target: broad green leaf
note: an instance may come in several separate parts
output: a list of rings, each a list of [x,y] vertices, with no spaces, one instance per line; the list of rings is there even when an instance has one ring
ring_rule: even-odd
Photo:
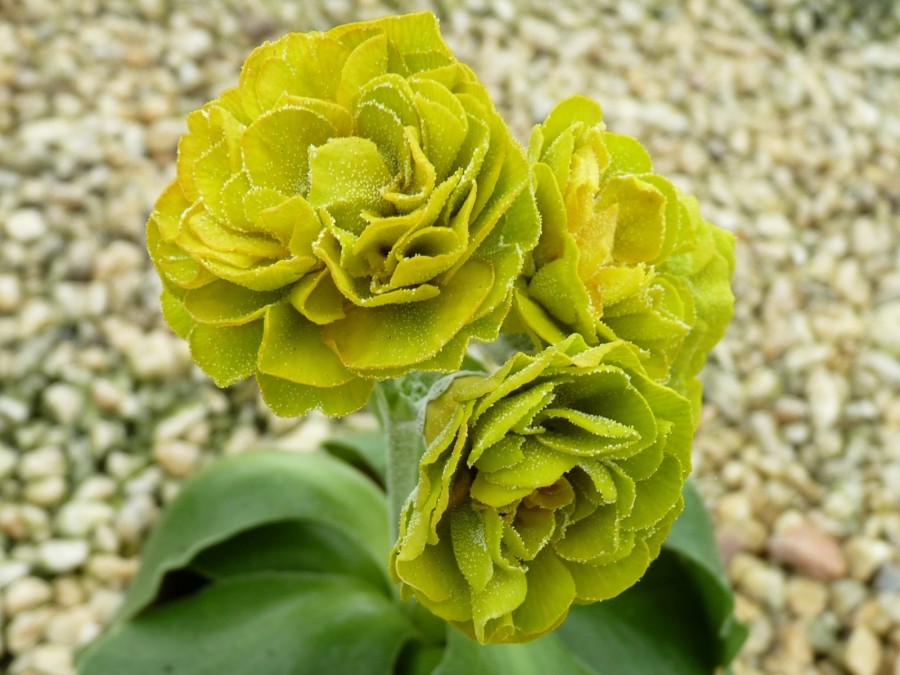
[[[180,675],[221,675],[225,673],[258,673],[268,675],[357,675],[365,673],[389,675],[403,645],[416,633],[400,607],[365,583],[344,577],[318,574],[269,572],[260,574],[226,578],[213,583],[196,594],[151,611],[124,626],[116,627],[81,655],[78,671],[83,675],[107,675],[115,673],[138,675],[169,673]]]
[[[132,583],[118,617],[119,622],[133,618],[154,600],[167,573],[187,566],[201,552],[251,528],[291,519],[311,521],[336,528],[353,541],[380,568],[385,568],[389,539],[386,505],[382,493],[360,473],[345,464],[322,453],[299,454],[274,451],[261,451],[220,460],[187,484],[174,502],[170,505],[145,545],[140,569]]]
[[[588,663],[605,665],[603,675],[645,675],[649,673],[677,673],[681,675],[711,675],[717,664],[715,644],[707,626],[703,608],[696,590],[686,583],[687,572],[672,553],[664,552],[652,565],[642,580],[617,597],[590,605],[573,607],[568,618],[558,630],[559,636],[575,654]]]
[[[553,634],[527,644],[497,645],[482,645],[451,629],[448,633],[448,642],[444,658],[432,675],[592,675],[606,672],[589,668]]]
[[[638,583],[615,598],[594,604],[572,608],[568,618],[556,634],[584,662],[597,665],[598,671],[606,675],[645,675],[649,673],[677,673],[681,675],[708,675],[720,666],[726,666],[735,656],[746,636],[746,629],[733,618],[733,599],[715,543],[711,521],[695,489],[689,483],[684,492],[685,510],[675,524],[661,554]]]
[[[314,572],[339,574],[366,580],[376,588],[383,587],[384,571],[360,547],[338,529],[312,521],[288,520],[257,527],[238,534],[222,543],[204,550],[190,564],[190,568],[211,579],[270,571],[291,572]]]
[[[733,617],[734,598],[716,542],[713,522],[693,482],[688,481],[683,492],[685,505],[681,516],[676,520],[663,549],[677,554],[687,568],[702,597],[710,623],[718,635],[720,648],[720,663],[727,664],[735,657],[747,636],[747,628]]]
[[[323,444],[323,449],[339,458],[366,472],[370,472],[383,486],[386,482],[387,464],[387,443],[386,434],[381,431],[357,430],[342,426],[337,429]]]

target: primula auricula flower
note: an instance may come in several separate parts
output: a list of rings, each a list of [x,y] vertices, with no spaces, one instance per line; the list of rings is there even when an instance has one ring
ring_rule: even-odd
[[[632,345],[619,341],[588,348],[581,336],[575,335],[534,355],[517,354],[491,376],[461,375],[427,405],[424,426],[426,449],[420,463],[418,485],[402,509],[399,538],[391,555],[391,574],[427,608],[481,642],[524,642],[558,627],[572,603],[585,603],[611,598],[637,582],[655,557],[683,505],[681,491],[690,469],[690,446],[693,430],[690,402],[647,376]]]
[[[176,179],[162,194],[148,224],[148,247],[164,285],[163,308],[170,325],[189,342],[196,362],[222,387],[255,374],[266,403],[279,415],[298,415],[316,407],[331,415],[347,414],[367,403],[374,381],[414,370],[452,371],[461,364],[469,339],[494,340],[509,307],[511,284],[521,270],[524,253],[536,243],[539,226],[526,159],[471,70],[454,59],[432,14],[416,14],[342,26],[324,33],[292,34],[254,50],[242,69],[239,84],[188,117],[189,132],[180,140]]]
[[[642,350],[648,374],[690,396],[699,406],[699,383],[694,380],[711,348],[722,336],[734,309],[730,282],[733,270],[733,236],[702,219],[695,198],[686,196],[663,177],[652,172],[651,157],[635,139],[606,131],[599,104],[579,96],[562,101],[532,133],[528,152],[537,178],[537,203],[543,219],[541,238],[517,287],[515,312],[508,329],[527,331],[538,345],[552,344],[577,331],[589,344],[616,339],[629,340]]]

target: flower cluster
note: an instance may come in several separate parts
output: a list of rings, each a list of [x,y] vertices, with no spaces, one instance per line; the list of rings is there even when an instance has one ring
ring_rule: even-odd
[[[585,603],[611,598],[638,581],[656,555],[682,505],[681,489],[690,469],[690,448],[693,426],[689,401],[647,376],[634,349],[619,341],[588,348],[581,337],[575,334],[533,356],[517,354],[490,377],[458,376],[446,391],[428,404],[424,432],[427,446],[419,468],[419,484],[401,514],[400,536],[391,556],[391,572],[424,606],[481,642],[522,642],[544,634],[561,623],[573,602]]]
[[[514,139],[472,71],[453,57],[431,14],[413,14],[338,27],[325,33],[292,34],[252,52],[235,87],[190,115],[179,149],[176,178],[160,197],[146,227],[149,251],[163,283],[163,312],[201,367],[222,387],[254,375],[267,405],[279,415],[299,415],[317,407],[329,415],[345,415],[367,404],[375,383],[419,371],[447,372],[425,400],[416,442],[426,447],[417,467],[418,485],[405,499],[389,570],[406,594],[480,642],[523,642],[548,632],[563,621],[571,604],[611,598],[639,580],[655,557],[683,505],[681,491],[690,469],[690,444],[701,398],[697,374],[732,316],[733,238],[701,218],[697,202],[654,171],[649,156],[637,140],[605,130],[599,105],[581,96],[562,101],[533,132],[527,153]],[[527,334],[535,349],[515,355],[493,373],[459,372],[472,340],[491,342],[503,334]]]
[[[440,36],[436,19],[428,13],[342,26],[325,33],[293,34],[254,50],[242,69],[239,84],[188,117],[189,132],[180,141],[176,178],[159,199],[148,225],[148,249],[164,284],[163,307],[171,326],[189,341],[194,359],[222,387],[255,374],[267,404],[278,414],[295,416],[317,407],[334,416],[351,412],[367,403],[374,381],[416,370],[453,370],[460,365],[470,339],[494,340],[510,304],[509,287],[522,268],[524,253],[535,244],[539,226],[526,158],[470,69],[456,60]]]
[[[539,347],[554,343],[573,333],[581,334],[589,344],[620,338],[640,349],[648,372],[656,379],[690,395],[699,407],[699,383],[694,380],[712,346],[721,338],[732,314],[733,300],[730,284],[733,267],[733,238],[701,218],[696,200],[683,194],[665,178],[652,172],[651,158],[636,139],[606,131],[599,104],[578,95],[560,103],[532,133],[528,152],[537,181],[537,201],[542,218],[542,235],[516,288],[515,311],[509,324],[528,332]]]

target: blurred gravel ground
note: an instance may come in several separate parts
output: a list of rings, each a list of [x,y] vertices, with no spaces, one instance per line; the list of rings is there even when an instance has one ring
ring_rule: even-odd
[[[322,417],[277,421],[261,407],[251,386],[219,391],[191,365],[186,347],[169,333],[159,317],[156,279],[143,248],[143,225],[157,195],[174,174],[175,147],[187,113],[232,84],[247,53],[264,39],[394,12],[431,8],[441,16],[447,40],[486,83],[521,140],[561,97],[581,91],[602,101],[610,129],[635,135],[650,149],[659,170],[699,197],[706,217],[735,232],[738,239],[737,318],[705,371],[708,405],[696,445],[697,478],[718,522],[720,542],[739,595],[738,613],[752,629],[736,673],[900,675],[900,162],[900,10],[888,0],[691,0],[687,2],[556,0],[551,4],[480,0],[435,2],[179,2],[172,0],[0,0],[0,627],[0,668],[12,674],[71,674],[73,650],[97,634],[116,608],[148,529],[184,479],[218,454],[239,452],[270,438],[297,449],[314,446],[331,424]]]

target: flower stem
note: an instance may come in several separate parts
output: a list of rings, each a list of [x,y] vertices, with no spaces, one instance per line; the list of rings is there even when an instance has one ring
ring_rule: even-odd
[[[401,380],[391,380],[376,384],[372,400],[372,409],[379,421],[386,439],[387,455],[387,467],[386,482],[391,533],[392,539],[396,540],[399,533],[400,514],[404,503],[415,488],[418,481],[418,462],[424,450],[424,446],[419,419],[419,397],[410,391],[405,378]]]

